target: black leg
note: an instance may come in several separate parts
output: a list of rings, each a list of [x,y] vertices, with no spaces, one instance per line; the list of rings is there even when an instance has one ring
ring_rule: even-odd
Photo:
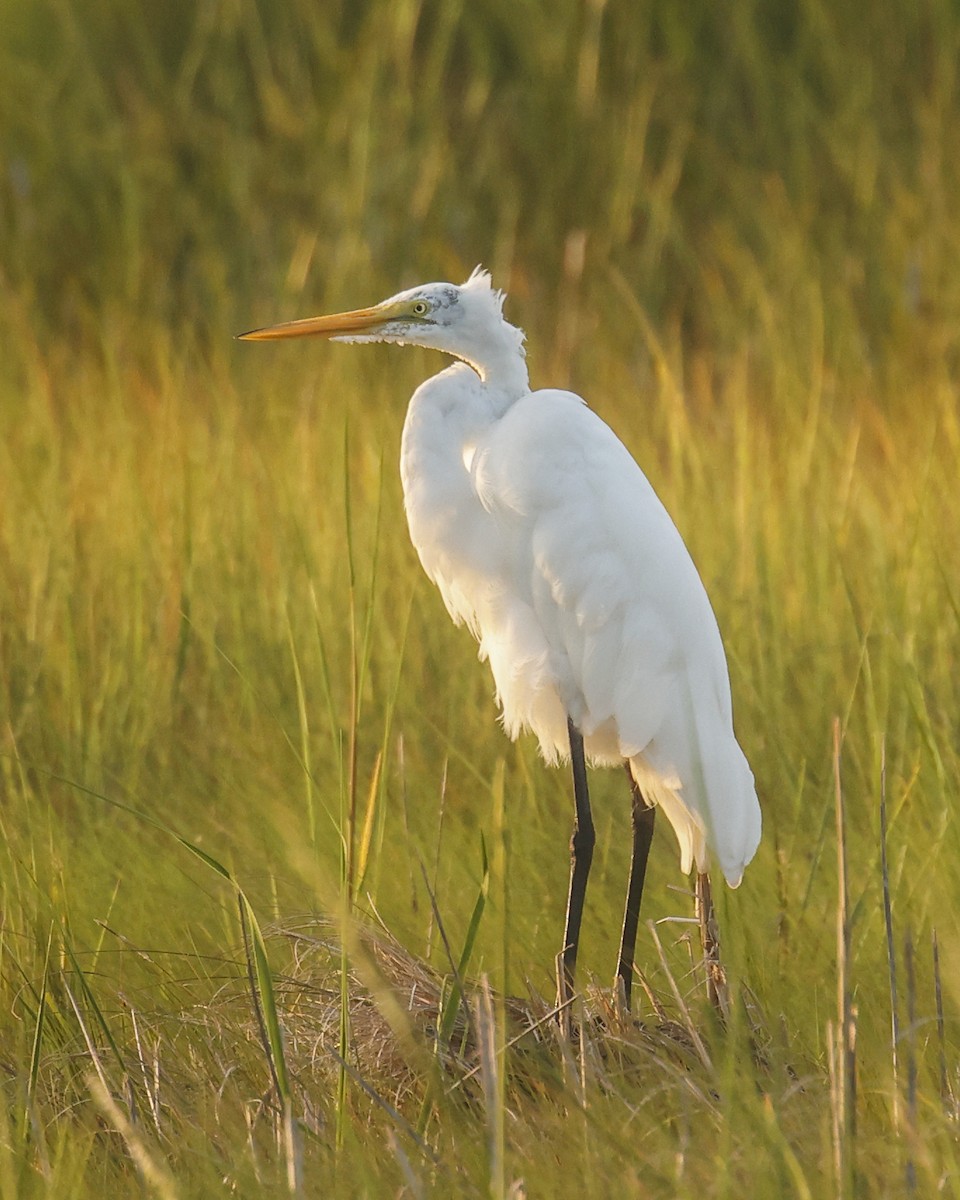
[[[568,727],[574,783],[575,819],[571,843],[571,872],[564,938],[558,982],[558,1004],[566,1005],[572,996],[581,922],[587,883],[595,842],[595,834],[590,805],[582,736],[568,718]]]
[[[631,786],[633,842],[630,874],[625,909],[617,975],[622,984],[626,1011],[630,1010],[632,978],[640,907],[648,858],[653,836],[656,808],[646,802],[633,776],[629,763],[624,763]]]

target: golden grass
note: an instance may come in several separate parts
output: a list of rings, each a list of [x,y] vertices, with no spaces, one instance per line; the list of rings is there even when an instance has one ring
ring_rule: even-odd
[[[957,1191],[958,798],[960,449],[957,20],[950,4],[701,6],[433,4],[163,4],[134,13],[114,0],[38,0],[0,10],[0,598],[0,1197],[299,1195],[899,1195]],[[549,1018],[571,814],[566,780],[496,730],[490,686],[468,637],[451,627],[407,545],[395,466],[404,399],[439,360],[418,352],[327,346],[252,353],[231,335],[257,323],[366,302],[426,277],[462,277],[481,259],[510,291],[510,318],[527,328],[534,384],[572,384],[622,435],[673,512],[709,587],[729,651],[738,729],[760,784],[766,837],[740,891],[717,895],[733,1003],[727,1031],[717,1029],[699,981],[669,836],[657,835],[645,900],[646,936],[639,1026],[617,1020],[607,993],[622,901],[628,804],[618,778],[594,775],[599,843],[584,927],[582,1037],[576,1049],[557,1043]],[[856,1022],[856,1099],[838,1049],[838,974]],[[846,931],[837,950],[836,782],[845,801]],[[267,938],[259,961],[237,918],[237,883]]]

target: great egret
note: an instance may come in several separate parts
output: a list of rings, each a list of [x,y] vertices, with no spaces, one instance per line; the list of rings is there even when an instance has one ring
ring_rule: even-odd
[[[625,763],[632,793],[633,851],[617,972],[629,1007],[640,902],[656,807],[662,807],[678,839],[682,871],[697,865],[701,929],[708,961],[716,950],[710,931],[708,865],[712,856],[735,888],[760,841],[761,818],[752,773],[734,734],[728,669],[718,626],[701,579],[673,522],[640,468],[610,428],[577,395],[559,390],[530,391],[521,331],[503,319],[503,294],[493,289],[489,273],[477,268],[464,284],[432,283],[406,290],[370,308],[284,323],[239,335],[252,341],[316,335],[346,342],[392,342],[438,349],[460,360],[420,385],[410,401],[402,434],[401,475],[410,535],[427,575],[436,583],[453,621],[469,626],[493,672],[505,730],[511,738],[532,729],[547,762],[572,759],[575,801],[569,893],[559,978],[560,1004],[571,997],[584,898],[595,839],[584,763]]]

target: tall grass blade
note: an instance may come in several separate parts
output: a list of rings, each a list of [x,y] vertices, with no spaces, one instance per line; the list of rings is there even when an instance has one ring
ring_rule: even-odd
[[[24,1139],[29,1128],[34,1100],[37,1090],[46,1017],[50,961],[54,928],[51,924],[48,934],[41,979],[39,998],[35,1017],[28,1076],[26,1101],[24,1113],[23,1134]]]
[[[504,1200],[506,1193],[505,1150],[505,1108],[502,1079],[497,1052],[497,1026],[494,999],[485,973],[481,980],[481,988],[475,1002],[475,1024],[477,1032],[479,1062],[487,1129],[489,1194],[492,1200]]]
[[[251,998],[275,1092],[278,1108],[281,1112],[290,1097],[290,1087],[286,1067],[282,1031],[279,1020],[272,975],[261,930],[251,906],[242,892],[238,891],[238,913],[244,944]]]
[[[433,868],[433,883],[432,888],[435,892],[439,868],[443,831],[446,807],[449,758],[445,756],[441,770],[440,791],[436,825],[436,838]],[[434,913],[431,907],[426,936],[426,956],[429,961],[432,952],[434,923]]]
[[[855,1153],[856,1129],[856,1076],[855,1021],[852,1006],[849,966],[851,939],[848,896],[846,834],[843,791],[841,781],[841,720],[835,716],[833,724],[833,765],[836,825],[838,886],[837,913],[837,1029],[839,1056],[839,1148],[840,1152],[839,1175],[845,1195],[853,1195],[856,1174]]]
[[[98,1026],[115,1061],[121,1071],[126,1071],[126,1065],[122,1054],[83,970],[77,958],[65,929],[61,926],[61,946],[69,959],[88,1010],[92,1013]],[[68,993],[72,1006],[80,1024],[92,1058],[96,1063],[99,1072],[99,1057],[94,1050],[94,1043],[87,1030],[76,1001],[68,987]]]
[[[442,995],[437,1025],[437,1050],[442,1055],[449,1053],[458,1013],[462,1013],[464,1020],[463,1040],[466,1040],[473,1026],[473,1018],[466,999],[465,978],[485,907],[489,885],[489,866],[484,839],[481,834],[482,879],[458,961],[454,961],[452,953],[433,890],[430,886],[424,865],[420,863],[431,906],[432,916],[442,940],[452,975],[452,987]],[[431,1080],[424,1096],[417,1127],[423,1132],[435,1105],[441,1088],[440,1077],[436,1074]]]
[[[155,1053],[152,1077],[148,1072],[141,1032],[136,1010],[131,1008],[130,1013],[131,1021],[144,1090],[146,1096],[157,1135],[162,1138],[160,1090],[159,1051]]]
[[[343,450],[344,492],[343,498],[348,572],[349,666],[350,689],[347,739],[347,777],[346,794],[341,805],[341,833],[343,849],[342,876],[341,882],[344,902],[350,911],[354,902],[355,828],[358,799],[358,775],[359,729],[361,697],[361,649],[359,644],[354,536],[351,499],[349,422],[345,422]],[[345,1042],[341,1047],[341,1052],[345,1052]]]
[[[261,929],[251,905],[241,890],[237,888],[240,921],[245,948],[252,1003],[276,1094],[286,1167],[287,1185],[291,1195],[300,1196],[302,1188],[302,1143],[299,1123],[295,1115],[285,1052],[283,1032],[279,1017],[273,978]]]
[[[317,826],[315,806],[315,785],[312,766],[311,751],[310,726],[306,692],[289,612],[286,613],[287,623],[287,637],[294,677],[300,733],[300,755],[303,766],[303,777],[307,816],[309,844],[315,850],[317,842]]]
[[[898,1005],[896,956],[892,912],[887,851],[886,766],[886,743],[884,737],[881,741],[880,803],[879,807],[881,872],[889,984],[891,1022],[891,1052],[893,1075],[893,1111],[894,1131],[899,1134],[900,1126],[900,1104],[899,1049],[900,1035]]]
[[[834,1021],[831,1017],[826,1024],[826,1047],[827,1051],[832,1143],[835,1190],[836,1200],[844,1200],[848,1195],[846,1188],[843,1137],[843,1093],[842,1070],[842,1048],[840,1044],[840,1034]]]
[[[383,759],[383,751],[382,746],[376,754],[368,788],[364,819],[357,848],[357,866],[356,871],[358,891],[362,889],[370,861],[370,857],[377,817]]]
[[[908,924],[904,938],[904,959],[907,1019],[906,1040],[907,1061],[906,1114],[906,1125],[911,1147],[916,1144],[918,1136],[917,1085],[918,1074],[916,1048],[916,1002],[914,948],[911,928]],[[908,1156],[905,1169],[906,1186],[909,1194],[915,1194],[917,1185],[916,1168],[912,1152]]]
[[[441,1010],[439,1041],[440,1047],[445,1050],[448,1043],[443,1030],[451,1030],[459,1008],[464,1002],[464,1016],[467,1030],[470,1025],[469,1012],[465,1010],[463,981],[458,965],[454,960],[452,950],[434,893],[431,888],[425,867],[421,860],[420,864],[424,883],[428,894],[435,923],[439,932],[449,966],[453,975],[454,985],[445,1000]]]
[[[152,1193],[162,1200],[177,1200],[180,1194],[173,1177],[167,1167],[148,1146],[143,1136],[122,1111],[99,1074],[89,1073],[86,1079],[88,1089],[94,1102],[104,1117],[120,1135],[137,1170]]]
[[[951,1117],[955,1116],[955,1106],[950,1090],[948,1079],[944,1011],[938,938],[936,927],[932,931],[932,954],[935,994],[938,1054],[938,1077],[940,1097],[944,1112]]]

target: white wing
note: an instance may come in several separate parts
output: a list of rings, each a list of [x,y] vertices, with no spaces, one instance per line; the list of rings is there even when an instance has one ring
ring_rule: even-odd
[[[599,762],[629,758],[640,783],[664,808],[680,839],[684,870],[694,858],[705,867],[705,834],[730,882],[738,882],[759,841],[760,815],[750,769],[734,736],[727,664],[717,624],[700,577],[676,528],[645,476],[615,434],[572,393],[548,390],[528,394],[511,406],[478,442],[470,467],[475,492],[494,525],[486,540],[500,548],[498,572],[487,571],[484,593],[474,598],[482,651],[491,661],[508,733],[531,727],[549,759],[566,752],[566,713],[583,732],[588,753]]]

